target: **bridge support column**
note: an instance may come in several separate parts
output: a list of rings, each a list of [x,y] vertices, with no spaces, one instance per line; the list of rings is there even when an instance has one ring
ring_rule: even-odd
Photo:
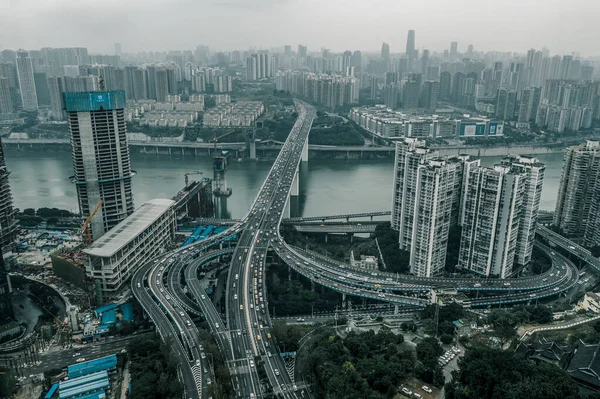
[[[172,148],[170,147],[168,147],[169,153],[170,156],[172,153]]]
[[[394,305],[394,313],[396,316],[399,312],[399,305],[395,304],[397,305]]]
[[[291,212],[291,207],[290,203],[291,201],[289,196],[288,195],[286,202],[286,204],[284,210],[284,218],[290,218]]]
[[[325,241],[327,244],[328,240],[328,235],[329,234],[325,233]]]
[[[302,147],[302,162],[308,162],[308,136],[306,136],[306,142],[304,143],[304,147]]]
[[[315,292],[315,285],[314,281],[311,280],[311,292]]]
[[[342,308],[345,308],[346,300],[346,295],[344,292],[342,295]]]
[[[251,140],[249,144],[249,156],[251,160],[255,160],[257,159],[256,152],[256,144],[255,140]]]
[[[290,266],[288,266],[288,281],[291,281],[292,279],[292,270]]]
[[[290,195],[293,196],[298,196],[299,194],[299,182],[300,178],[299,174],[299,170],[297,167],[296,169],[293,181],[292,180]]]

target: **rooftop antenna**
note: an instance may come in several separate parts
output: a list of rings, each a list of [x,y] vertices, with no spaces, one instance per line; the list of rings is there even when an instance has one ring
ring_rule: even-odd
[[[105,90],[104,85],[104,81],[103,76],[100,75],[99,78],[99,89],[100,91],[104,91]]]

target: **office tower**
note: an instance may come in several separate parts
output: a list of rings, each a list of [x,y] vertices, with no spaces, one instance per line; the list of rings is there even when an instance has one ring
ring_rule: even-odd
[[[6,116],[11,115],[14,111],[11,96],[10,90],[9,79],[5,77],[0,77],[0,119],[2,119],[2,116]]]
[[[117,55],[121,55],[122,53],[122,48],[121,43],[115,42],[114,45],[114,54]]]
[[[504,120],[512,120],[514,116],[516,105],[516,92],[511,90],[503,89],[498,89],[496,103],[495,117]]]
[[[412,237],[413,215],[415,195],[416,189],[415,185],[418,168],[422,161],[435,155],[429,148],[427,148],[424,141],[413,138],[406,138],[396,143],[394,171],[393,196],[391,223],[392,228],[400,233],[399,238],[400,248],[404,250],[410,250]]]
[[[34,74],[34,78],[36,90],[36,94],[38,101],[39,106],[51,106],[49,90],[47,82],[47,77],[46,73],[36,72]]]
[[[458,72],[454,74],[452,79],[451,98],[452,102],[457,103],[462,102],[463,88],[463,82],[466,76],[462,72]]]
[[[409,30],[408,32],[406,46],[406,52],[405,50],[406,57],[408,61],[408,71],[412,71],[415,49],[415,31],[413,30]]]
[[[410,80],[405,82],[403,87],[402,94],[402,107],[406,109],[411,109],[418,108],[419,104],[419,98],[420,92],[419,83],[416,81]]]
[[[16,54],[16,61],[19,86],[21,91],[22,105],[24,111],[34,111],[38,110],[38,104],[35,86],[34,74],[32,62],[27,51],[23,50],[19,50]]]
[[[8,253],[14,250],[15,246],[15,241],[18,227],[16,218],[17,210],[13,206],[13,199],[10,188],[9,181],[9,177],[10,173],[7,168],[1,140],[0,141],[0,245],[3,253]]]
[[[520,217],[524,188],[523,180],[525,174],[513,171],[509,165],[497,165],[492,168],[477,168],[471,171],[464,183],[466,186],[464,190],[465,199],[463,203],[462,220],[462,228],[458,267],[486,276],[493,275],[503,278],[509,277],[512,271],[516,251]]]
[[[381,58],[386,61],[389,61],[390,51],[390,49],[389,44],[385,43],[382,43],[381,52]]]
[[[448,235],[452,217],[452,208],[455,188],[458,181],[459,163],[450,160],[438,158],[433,158],[425,161],[417,167],[414,196],[413,208],[406,209],[407,213],[412,213],[412,233],[410,251],[410,272],[420,277],[430,277],[444,270],[446,259]]]
[[[458,42],[454,41],[450,43],[450,57],[451,61],[456,61],[458,58]]]
[[[77,189],[80,212],[83,218],[87,218],[102,200],[99,211],[89,224],[94,241],[122,221],[134,211],[133,198],[131,187],[131,179],[134,173],[131,169],[125,119],[125,93],[121,91],[95,91],[97,92],[64,93],[64,102],[67,115],[71,139],[74,176],[71,178]]]
[[[437,107],[440,88],[440,83],[436,81],[425,81],[422,86],[419,104],[419,107],[431,110],[433,110]]]
[[[585,144],[569,147],[565,153],[554,218],[554,224],[562,234],[572,237],[580,237],[586,235],[589,220],[597,220],[597,207],[593,203],[595,193],[600,190],[600,142],[588,140]],[[593,235],[591,229],[587,236],[589,240]]]
[[[257,66],[257,58],[252,56],[251,57],[247,57],[246,62],[246,80],[249,81],[254,81],[258,79]]]
[[[528,122],[536,119],[537,111],[540,102],[541,96],[541,87],[530,87],[523,90],[521,95],[521,99],[520,103],[519,110],[518,122]]]
[[[450,99],[451,93],[451,84],[452,76],[450,72],[446,71],[440,73],[440,81],[439,98],[446,101]]]
[[[421,62],[420,73],[424,75],[427,73],[427,69],[429,64],[429,53],[430,53],[428,49],[424,49],[421,58]]]
[[[501,162],[505,165],[510,166],[512,171],[524,174],[524,187],[521,213],[519,217],[519,231],[517,241],[515,257],[515,262],[523,266],[528,264],[531,260],[538,216],[539,207],[545,174],[546,165],[542,163],[537,158],[524,156],[508,156]]]

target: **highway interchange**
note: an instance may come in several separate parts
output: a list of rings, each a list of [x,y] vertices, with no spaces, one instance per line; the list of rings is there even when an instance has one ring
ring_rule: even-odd
[[[578,280],[579,272],[570,260],[538,242],[538,246],[552,261],[552,268],[541,275],[504,280],[477,278],[422,278],[378,272],[370,274],[347,270],[347,265],[287,244],[280,234],[280,226],[303,152],[315,114],[315,108],[296,100],[298,118],[259,192],[245,217],[234,223],[225,231],[200,242],[164,254],[138,269],[132,279],[132,292],[154,322],[163,340],[170,342],[180,362],[180,371],[184,382],[186,398],[208,398],[208,387],[214,379],[212,361],[204,353],[197,328],[189,315],[203,314],[231,371],[233,387],[240,398],[260,398],[271,392],[283,398],[307,398],[311,395],[306,388],[291,379],[271,337],[271,321],[267,306],[265,276],[266,259],[273,253],[297,272],[315,282],[344,294],[401,305],[424,306],[429,303],[425,294],[435,287],[452,287],[459,291],[488,293],[480,298],[470,299],[467,304],[474,307],[532,301],[568,291]],[[207,263],[224,257],[231,257],[226,287],[226,316],[224,321],[208,297],[197,274]],[[233,248],[228,238],[237,235],[237,244]],[[318,221],[328,217],[314,217]]]

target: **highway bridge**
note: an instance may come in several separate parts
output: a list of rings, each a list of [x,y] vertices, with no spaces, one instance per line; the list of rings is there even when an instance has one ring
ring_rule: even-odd
[[[349,295],[388,303],[398,306],[425,306],[429,301],[426,294],[431,288],[452,286],[458,291],[483,293],[482,297],[469,301],[469,306],[488,306],[530,301],[567,292],[578,280],[578,271],[570,261],[548,247],[541,247],[552,261],[552,268],[544,274],[507,280],[476,278],[426,278],[377,272],[363,273],[349,270],[347,264],[289,245],[281,236],[280,227],[287,212],[290,196],[298,195],[299,163],[308,159],[308,136],[315,114],[313,107],[296,100],[296,106],[299,116],[258,194],[241,220],[232,221],[228,229],[197,243],[164,254],[138,270],[132,280],[133,293],[154,322],[162,338],[171,341],[179,360],[188,398],[208,398],[211,364],[204,354],[197,329],[188,315],[203,313],[231,371],[235,392],[242,398],[259,398],[271,392],[283,398],[309,397],[310,393],[304,386],[297,384],[287,372],[276,345],[271,338],[271,319],[268,311],[265,273],[267,257],[273,252],[291,268],[313,281],[341,293],[344,299]],[[226,313],[223,319],[208,299],[197,275],[204,264],[231,255],[226,290]],[[326,221],[383,216],[389,216],[389,211],[359,214],[289,219],[284,221],[297,225]],[[229,248],[227,238],[235,234],[239,237],[236,246]],[[559,240],[544,230],[539,230],[554,240]]]

